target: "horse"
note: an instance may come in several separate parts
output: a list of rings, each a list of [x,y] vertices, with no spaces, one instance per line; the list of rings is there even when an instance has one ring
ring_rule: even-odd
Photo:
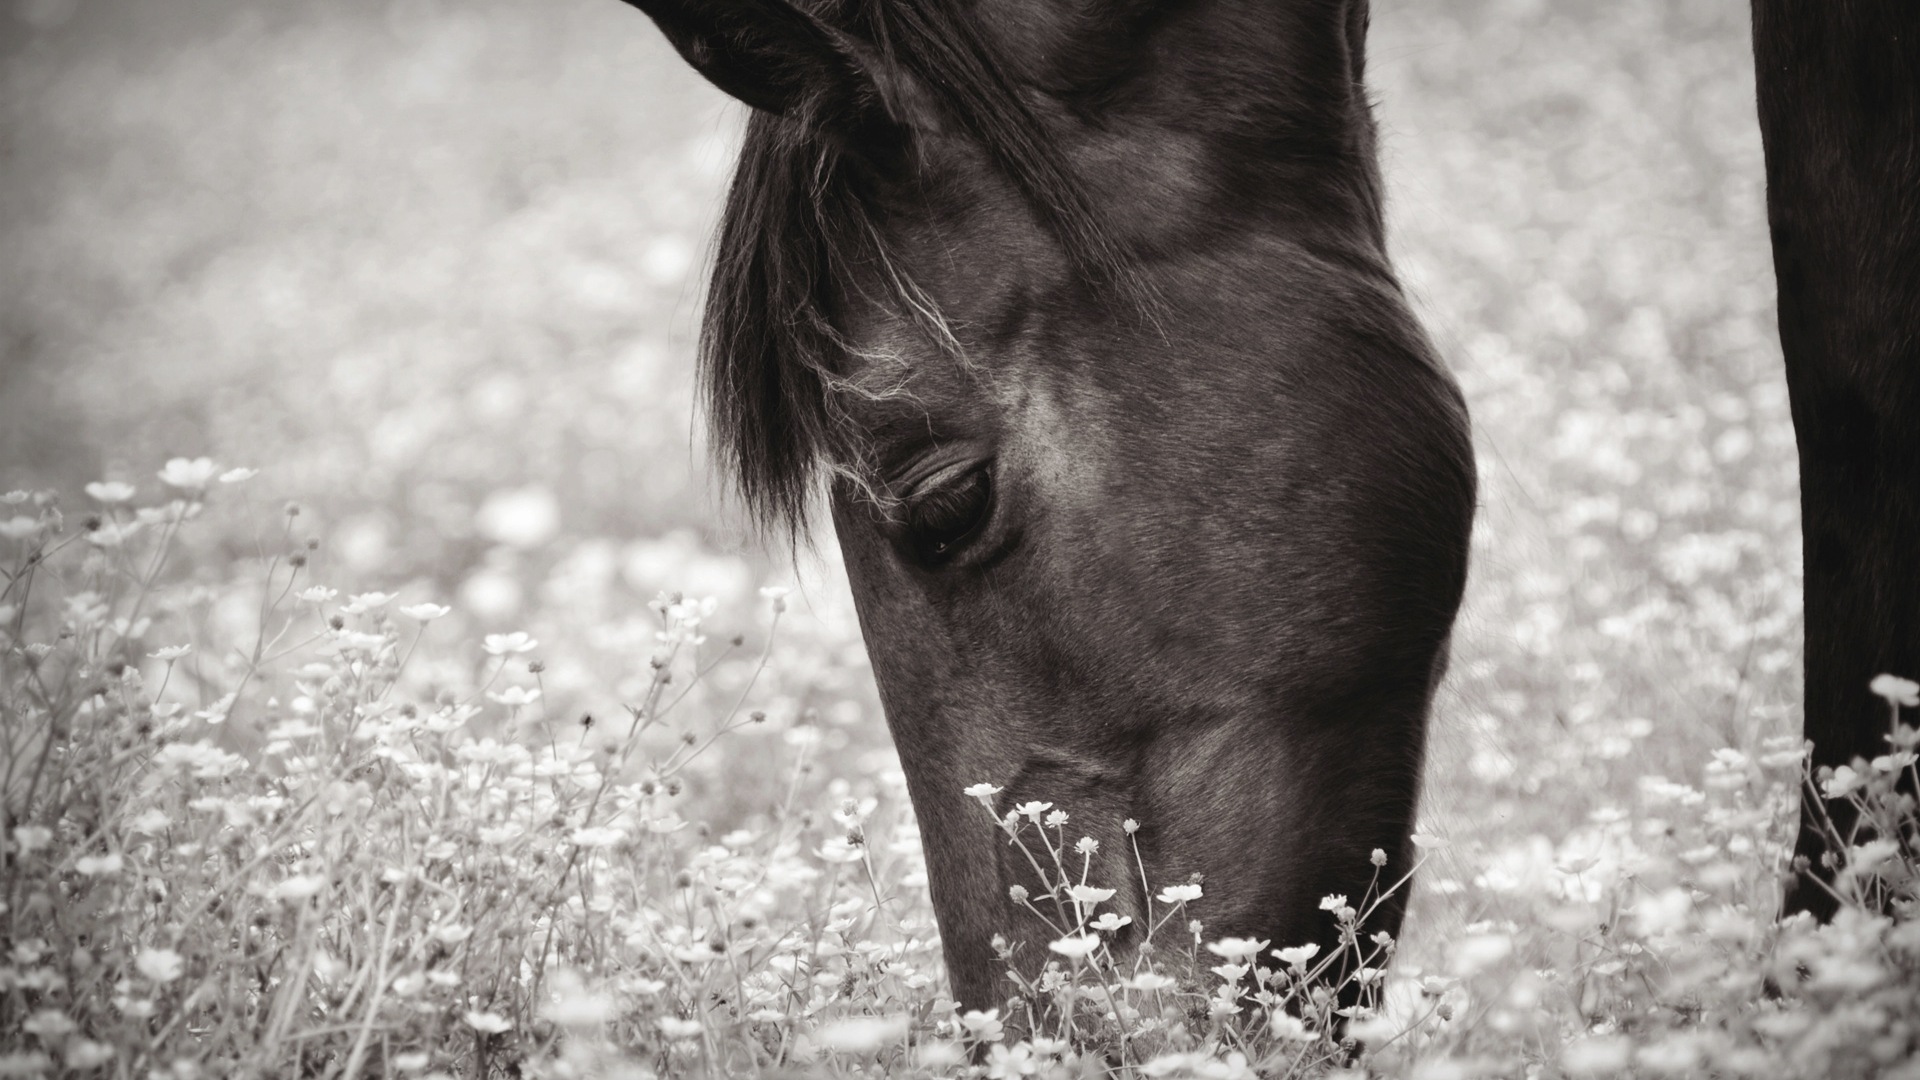
[[[823,491],[921,832],[952,993],[967,1008],[996,1003],[1003,969],[1043,964],[1050,930],[1016,901],[1036,873],[994,821],[1019,809],[1064,812],[1112,912],[1133,918],[1110,942],[1120,956],[1137,947],[1152,888],[1203,882],[1190,911],[1211,933],[1290,945],[1331,940],[1322,896],[1363,894],[1379,867],[1409,868],[1426,728],[1466,577],[1477,486],[1465,402],[1409,306],[1386,255],[1376,133],[1365,85],[1367,0],[631,0],[710,83],[753,109],[718,235],[701,340],[701,378],[716,451],[762,524],[798,536]],[[1920,576],[1896,572],[1920,536],[1915,416],[1920,317],[1914,200],[1918,16],[1889,3],[1798,7],[1756,0],[1756,44],[1790,389],[1807,484],[1807,730],[1823,763],[1869,751],[1888,724],[1864,690],[1876,670],[1920,670]],[[1398,931],[1405,891],[1378,905],[1362,932]],[[1820,838],[1803,830],[1800,852],[1819,873]],[[1799,888],[1788,901],[1820,912],[1820,889]]]
[[[1778,322],[1800,466],[1804,550],[1805,672],[1804,727],[1816,769],[1884,753],[1890,714],[1864,688],[1877,673],[1920,673],[1920,576],[1912,568],[1920,547],[1920,394],[1920,9],[1891,0],[1806,6],[1775,0],[1755,0],[1752,7],[1759,120],[1766,163],[1768,217],[1778,288]],[[1844,838],[1854,830],[1854,808],[1843,800],[1826,801],[1805,791],[1786,908],[1830,920],[1838,902],[1826,883],[1836,868],[1822,814],[1832,815],[1831,835]]]

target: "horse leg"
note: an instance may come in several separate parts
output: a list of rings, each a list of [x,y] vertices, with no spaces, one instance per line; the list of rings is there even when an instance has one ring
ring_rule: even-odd
[[[1866,687],[1875,674],[1920,675],[1920,383],[1920,7],[1905,0],[1753,0],[1759,118],[1766,158],[1768,209],[1779,296],[1778,320],[1801,465],[1806,643],[1805,729],[1817,768],[1883,753],[1890,712]],[[1806,792],[1796,853],[1822,881],[1830,881],[1817,792]],[[1790,888],[1785,907],[1829,918],[1837,903],[1822,883],[1803,879]],[[1826,806],[1843,838],[1854,824],[1845,803]]]

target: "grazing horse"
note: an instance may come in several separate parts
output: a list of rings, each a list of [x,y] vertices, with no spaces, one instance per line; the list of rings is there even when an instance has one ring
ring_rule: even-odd
[[[1208,932],[1296,944],[1328,937],[1320,896],[1366,890],[1375,848],[1405,869],[1427,718],[1465,578],[1476,487],[1465,406],[1409,309],[1384,252],[1381,186],[1365,80],[1366,0],[631,0],[714,85],[754,108],[724,216],[704,324],[701,363],[714,439],[749,504],[766,522],[798,530],[823,486],[922,833],[953,992],[970,1007],[1001,997],[993,936],[1006,931],[1026,969],[1045,961],[1047,930],[1008,898],[1033,872],[963,789],[997,784],[996,812],[1039,800],[1071,814],[1066,836],[1096,840],[1090,881],[1119,890],[1105,908],[1134,919],[1113,944],[1133,946],[1152,889],[1201,877]],[[1784,169],[1801,187],[1773,210],[1777,245],[1796,250],[1789,354],[1804,462],[1828,462],[1836,487],[1808,494],[1810,629],[1882,651],[1856,656],[1807,720],[1822,755],[1859,752],[1886,724],[1857,701],[1873,666],[1914,670],[1914,574],[1870,631],[1835,625],[1894,592],[1892,556],[1915,551],[1913,431],[1882,403],[1914,405],[1912,203],[1886,265],[1908,282],[1846,308],[1847,244],[1876,228],[1874,186],[1913,169],[1913,41],[1864,47],[1881,82],[1899,84],[1905,111],[1867,120],[1878,85],[1853,86],[1835,128],[1792,99],[1859,27],[1824,45],[1782,25],[1847,18],[1781,4],[1770,49],[1786,53],[1767,148],[1817,156],[1849,119],[1906,144],[1907,159],[1858,154],[1859,184],[1836,209],[1793,217],[1832,178],[1806,161]],[[1831,612],[1812,597],[1820,557],[1861,578]],[[1904,311],[1906,335],[1877,349],[1865,318]],[[1398,897],[1366,929],[1397,929]],[[1898,496],[1907,516],[1891,521],[1880,503]]]

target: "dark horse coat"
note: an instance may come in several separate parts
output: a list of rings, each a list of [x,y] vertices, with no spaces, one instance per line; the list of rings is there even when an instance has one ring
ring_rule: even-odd
[[[996,998],[995,933],[1011,933],[1022,966],[1045,960],[1044,929],[1007,898],[1032,875],[963,789],[995,790],[998,813],[1029,799],[1055,802],[1098,847],[1089,872],[1117,892],[1108,909],[1143,920],[1147,890],[1204,875],[1208,930],[1296,944],[1320,936],[1317,898],[1366,888],[1374,848],[1405,866],[1427,715],[1464,579],[1475,486],[1463,403],[1409,311],[1385,256],[1373,123],[1365,92],[1366,0],[633,0],[713,84],[755,108],[722,228],[704,331],[703,370],[717,444],[749,501],[768,521],[799,527],[823,477],[879,684],[919,816],[954,990],[970,1006]],[[1823,765],[1878,751],[1888,719],[1866,688],[1877,672],[1920,672],[1920,330],[1920,6],[1898,0],[1756,0],[1754,28],[1783,344],[1801,459],[1806,552],[1807,732]],[[1800,886],[1787,903],[1827,913],[1827,893]],[[1807,827],[1798,846],[1818,873],[1821,837]],[[1373,928],[1395,928],[1399,901],[1381,908]]]
[[[1800,459],[1805,568],[1806,668],[1805,727],[1816,765],[1834,765],[1883,752],[1889,714],[1864,688],[1877,673],[1920,674],[1920,377],[1920,5],[1900,2],[1754,0],[1754,34],[1760,126],[1766,151],[1768,206],[1779,295],[1779,325]],[[1791,891],[1788,906],[1830,916],[1834,899],[1821,887],[1803,886]],[[1823,847],[1812,806],[1806,807],[1797,852],[1817,866]],[[1849,828],[1845,803],[1833,802],[1839,829]]]

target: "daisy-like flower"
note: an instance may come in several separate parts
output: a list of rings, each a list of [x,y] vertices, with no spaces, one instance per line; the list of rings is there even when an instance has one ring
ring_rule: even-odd
[[[1287,1041],[1309,1042],[1316,1039],[1317,1035],[1298,1018],[1284,1012],[1275,1012],[1270,1016],[1269,1025],[1271,1033],[1277,1038]]]
[[[1229,937],[1206,944],[1207,950],[1216,956],[1232,961],[1246,961],[1255,957],[1269,945],[1271,941],[1246,938]]]
[[[148,654],[149,658],[170,662],[180,659],[191,653],[193,648],[191,643],[164,647]]]
[[[157,984],[164,984],[178,979],[184,973],[184,961],[179,953],[171,949],[143,948],[135,958],[135,969],[146,979]]]
[[[498,1034],[512,1029],[514,1025],[511,1021],[493,1012],[474,1010],[467,1010],[463,1016],[465,1023],[474,1030],[489,1034]]]
[[[1167,989],[1176,985],[1176,980],[1168,976],[1152,971],[1146,971],[1138,974],[1123,983],[1126,988],[1138,991],[1149,992]]]
[[[843,1018],[823,1025],[816,1031],[816,1039],[820,1045],[839,1053],[862,1054],[874,1052],[905,1037],[910,1027],[911,1018],[903,1013],[886,1016],[859,1016]]]
[[[34,851],[49,846],[53,838],[53,831],[46,826],[34,825],[15,826],[12,832],[13,839],[21,855],[30,854]]]
[[[1912,680],[1889,674],[1880,674],[1870,681],[1870,688],[1873,693],[1882,697],[1892,704],[1910,707],[1920,707],[1920,684]]]
[[[1086,958],[1100,947],[1101,941],[1097,936],[1086,934],[1071,934],[1065,937],[1050,942],[1048,947],[1050,951],[1062,956],[1077,960]]]
[[[449,614],[452,608],[432,603],[421,603],[399,608],[400,614],[417,621],[426,622],[441,618]]]
[[[1013,812],[1019,815],[1024,816],[1036,824],[1040,824],[1041,816],[1053,807],[1050,802],[1030,801],[1017,806]]]
[[[112,1046],[86,1038],[76,1038],[68,1042],[64,1052],[65,1063],[70,1071],[85,1071],[97,1068],[113,1058],[115,1051]]]
[[[997,1008],[985,1011],[968,1010],[959,1017],[960,1024],[970,1039],[981,1042],[996,1042],[1004,1038],[1004,1026]]]
[[[1054,810],[1045,817],[1045,826],[1057,829],[1063,827],[1069,820],[1068,814],[1062,810]]]
[[[1876,756],[1870,764],[1875,771],[1883,773],[1896,773],[1920,761],[1920,756],[1912,751],[1903,751],[1893,754]]]
[[[1856,876],[1871,873],[1873,869],[1898,853],[1900,849],[1898,842],[1880,837],[1850,848],[1846,860],[1846,870]]]
[[[104,549],[119,548],[142,530],[143,523],[136,521],[118,522],[109,520],[86,534],[87,542],[93,546]]]
[[[309,898],[319,893],[327,884],[326,877],[316,874],[291,876],[275,884],[267,893],[268,898],[276,900],[297,900]]]
[[[397,598],[395,594],[374,591],[355,595],[351,597],[348,603],[341,608],[343,614],[356,615],[383,608]]]
[[[1834,768],[1829,777],[1821,780],[1820,785],[1822,792],[1827,799],[1840,799],[1863,787],[1867,778],[1848,765],[1841,765]]]
[[[1090,855],[1099,852],[1099,842],[1093,838],[1084,836],[1076,842],[1075,849],[1079,854]]]
[[[670,1040],[679,1041],[697,1038],[703,1033],[703,1027],[698,1021],[669,1016],[658,1018],[657,1024],[663,1035]]]
[[[34,517],[17,515],[9,519],[0,520],[0,538],[16,540],[23,540],[35,535],[43,528],[40,520]]]
[[[1088,924],[1091,929],[1112,933],[1132,923],[1131,917],[1119,915],[1110,911],[1101,914],[1098,918]]]
[[[94,856],[83,856],[75,861],[74,870],[82,875],[91,877],[112,875],[119,872],[124,866],[122,857],[117,853],[109,853],[104,855]]]
[[[483,644],[486,652],[496,657],[529,652],[538,647],[539,642],[523,631],[515,631],[510,633],[486,635]]]
[[[21,1030],[48,1040],[58,1039],[74,1031],[76,1026],[73,1020],[60,1010],[51,1008],[44,1008],[33,1013],[22,1023]]]
[[[601,848],[613,846],[626,838],[626,833],[623,829],[611,826],[588,826],[576,830],[568,837],[574,845],[584,848]]]
[[[1415,832],[1409,837],[1415,846],[1424,850],[1438,850],[1447,847],[1449,843],[1447,839],[1427,833]]]
[[[1322,898],[1319,904],[1319,909],[1325,911],[1336,912],[1348,906],[1345,894],[1331,894]]]
[[[851,864],[862,860],[863,854],[860,847],[853,844],[845,837],[836,836],[828,838],[816,852],[821,859],[834,863]]]
[[[1189,883],[1169,886],[1162,889],[1157,898],[1161,903],[1174,904],[1188,902],[1199,899],[1203,894],[1201,885]]]
[[[522,707],[532,704],[542,696],[542,692],[536,688],[532,689],[514,686],[498,692],[489,692],[487,696],[494,701],[512,708]]]
[[[337,590],[323,586],[310,586],[296,594],[297,598],[303,601],[318,604],[324,604],[331,601],[338,595]]]
[[[1115,894],[1116,890],[1109,888],[1103,888],[1082,884],[1077,884],[1069,887],[1067,891],[1071,899],[1078,903],[1091,906],[1111,899]]]
[[[999,786],[984,782],[971,785],[964,789],[964,794],[977,800],[990,811],[993,809],[992,799],[1004,789]]]
[[[167,814],[159,808],[149,808],[131,820],[127,825],[130,832],[149,835],[159,835],[165,832],[171,823]]]
[[[1242,979],[1250,969],[1250,965],[1243,963],[1239,964],[1222,964],[1213,966],[1210,970],[1224,981],[1228,983],[1235,983]]]
[[[234,484],[246,481],[258,475],[258,469],[243,467],[237,467],[222,472],[218,477],[219,482],[223,484]]]
[[[211,459],[204,457],[192,459],[177,457],[169,460],[158,474],[158,478],[167,485],[185,491],[202,492],[221,470]]]
[[[134,497],[136,490],[133,485],[120,481],[100,481],[87,484],[84,489],[87,495],[102,504],[113,505],[125,502]]]
[[[1298,968],[1302,967],[1318,954],[1321,947],[1313,942],[1303,945],[1272,950],[1272,955],[1279,959],[1291,967]]]

